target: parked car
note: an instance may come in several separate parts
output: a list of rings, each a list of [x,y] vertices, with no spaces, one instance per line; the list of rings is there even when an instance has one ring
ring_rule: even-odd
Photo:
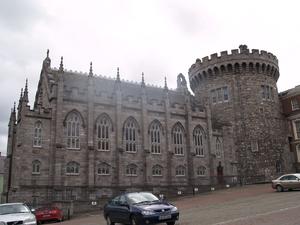
[[[272,188],[278,190],[276,191],[281,192],[287,189],[288,190],[290,190],[300,188],[300,174],[296,173],[294,174],[287,174],[283,175],[278,178],[274,180],[272,180]]]
[[[31,212],[31,211],[25,204],[21,203],[8,203],[6,204],[0,204],[0,223],[1,225],[4,221],[4,224],[18,224],[31,225],[35,225],[37,224],[35,215]]]
[[[173,205],[165,201],[161,200],[151,193],[147,192],[135,192],[131,193],[126,193],[118,196],[114,198],[110,201],[104,206],[104,216],[106,220],[108,225],[113,225],[116,223],[128,224],[133,225],[138,225],[164,223],[168,225],[174,225],[175,221],[179,219],[179,212],[177,208]]]
[[[62,221],[63,219],[63,212],[58,207],[54,207],[50,206],[51,207],[45,207],[37,208],[35,211],[36,218],[38,223],[40,224],[45,221]]]

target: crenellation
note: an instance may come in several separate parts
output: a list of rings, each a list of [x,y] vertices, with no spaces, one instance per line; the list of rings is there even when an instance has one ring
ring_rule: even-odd
[[[209,57],[207,56],[202,58],[202,62],[204,63],[209,61]]]
[[[221,57],[225,57],[228,56],[228,51],[221,51],[220,55],[221,53]]]
[[[214,60],[218,59],[218,53],[215,53],[210,55],[210,60]]]
[[[238,55],[239,54],[239,50],[237,49],[233,49],[232,51],[231,49],[231,54],[234,55]]]

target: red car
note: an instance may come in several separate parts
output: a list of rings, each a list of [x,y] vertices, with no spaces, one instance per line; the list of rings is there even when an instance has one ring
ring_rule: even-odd
[[[62,221],[63,219],[63,215],[62,210],[56,207],[40,207],[42,208],[37,208],[35,211],[35,213],[38,224],[40,224],[44,221],[49,221],[53,220],[58,221]]]

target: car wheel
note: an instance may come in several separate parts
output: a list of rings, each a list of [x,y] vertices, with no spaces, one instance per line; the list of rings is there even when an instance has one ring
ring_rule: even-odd
[[[131,223],[130,225],[138,225],[138,224],[135,217],[133,216],[131,216],[131,221],[130,219]]]
[[[283,188],[281,185],[277,185],[276,188],[277,192],[283,192],[284,189]]]
[[[167,222],[167,225],[175,225],[175,221],[171,221],[173,222]]]
[[[110,217],[107,215],[106,219],[107,225],[115,225],[115,223],[111,221]]]

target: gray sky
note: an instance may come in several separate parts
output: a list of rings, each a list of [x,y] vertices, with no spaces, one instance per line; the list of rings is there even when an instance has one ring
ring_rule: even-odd
[[[144,71],[146,83],[163,86],[164,75],[168,77],[168,87],[175,88],[177,74],[182,73],[187,77],[188,69],[195,60],[216,52],[237,48],[241,44],[246,44],[250,48],[260,49],[270,51],[279,58],[280,76],[278,83],[278,91],[283,91],[300,84],[300,76],[295,74],[300,46],[300,15],[299,10],[300,2],[296,0],[283,1],[277,0],[208,0],[86,0],[82,1],[70,0],[0,0],[0,72],[1,76],[0,91],[0,151],[5,154],[6,150],[7,134],[9,115],[14,102],[19,100],[20,89],[24,86],[26,77],[29,81],[30,104],[32,107],[42,63],[46,55],[46,51],[49,47],[53,67],[59,67],[60,56],[64,56],[64,67],[68,69],[88,72],[90,60],[92,61],[94,73],[114,77],[116,73],[116,68],[120,67],[121,78],[139,82]]]

